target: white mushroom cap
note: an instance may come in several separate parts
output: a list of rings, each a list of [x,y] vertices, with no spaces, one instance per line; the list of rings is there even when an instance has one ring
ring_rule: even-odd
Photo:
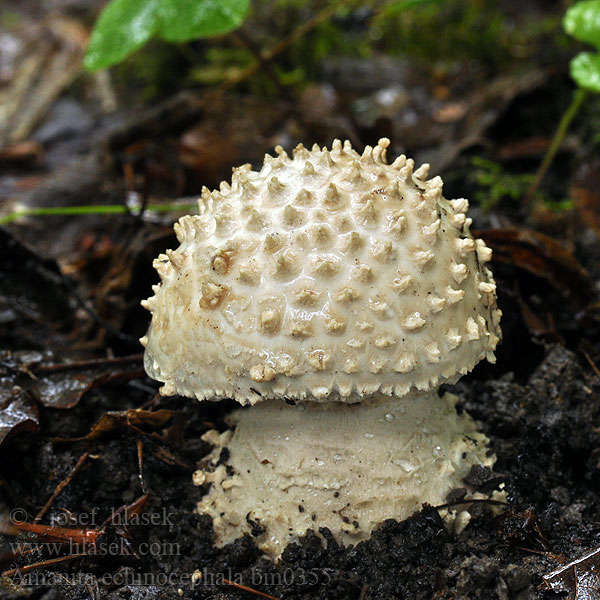
[[[426,181],[428,164],[413,172],[413,161],[402,156],[389,165],[385,156],[389,140],[383,139],[360,155],[346,142],[335,141],[332,150],[297,146],[292,159],[278,146],[277,158],[267,155],[259,173],[247,165],[234,170],[231,184],[222,183],[219,191],[203,190],[199,215],[183,217],[174,227],[181,246],[158,257],[154,264],[162,281],[143,305],[152,312],[152,323],[144,339],[146,369],[150,376],[165,383],[160,392],[214,400],[231,397],[247,405],[268,398],[354,402],[374,393],[400,397],[415,389],[425,391],[456,380],[484,357],[493,362],[500,331],[493,276],[483,264],[491,259],[491,250],[469,233],[470,219],[465,216],[468,200],[445,200],[442,195],[442,181],[438,176]]]

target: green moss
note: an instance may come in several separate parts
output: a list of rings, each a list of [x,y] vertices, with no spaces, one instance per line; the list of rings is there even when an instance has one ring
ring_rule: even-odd
[[[502,201],[511,200],[519,200],[523,198],[534,180],[534,176],[530,174],[521,174],[507,173],[499,163],[475,155],[470,162],[473,168],[470,174],[471,180],[477,187],[474,198],[480,205],[484,211],[488,211]]]
[[[484,64],[496,69],[513,60],[535,52],[536,42],[541,36],[560,32],[560,16],[549,15],[543,19],[521,24],[516,27],[497,1],[481,0],[432,0],[417,3],[405,0],[391,3],[379,13],[374,21],[374,26],[380,29],[380,46],[397,54],[405,54],[432,62],[459,62],[470,61]],[[398,10],[398,4],[406,10]]]
[[[8,10],[0,13],[0,29],[8,31],[16,29],[22,25],[23,19],[22,15],[16,12]]]
[[[297,91],[320,79],[323,61],[341,57],[368,58],[376,54],[420,59],[429,70],[443,73],[445,64],[474,63],[484,65],[490,72],[504,69],[509,62],[521,64],[524,57],[535,56],[539,46],[557,48],[553,52],[562,53],[569,42],[562,31],[559,14],[527,22],[523,18],[517,27],[496,0],[394,0],[383,3],[349,0],[333,16],[299,38],[275,59],[271,71],[261,69],[238,87],[240,91],[258,95],[280,95],[282,85]],[[254,62],[258,52],[273,48],[330,4],[315,0],[255,0],[242,28],[234,34],[188,44],[170,46],[156,41],[128,59],[117,71],[122,82],[138,82],[145,99],[188,85],[217,85],[234,77]],[[553,44],[540,44],[543,36],[552,36]],[[247,47],[243,39],[249,40],[254,49]],[[277,73],[278,83],[273,81],[273,73]]]

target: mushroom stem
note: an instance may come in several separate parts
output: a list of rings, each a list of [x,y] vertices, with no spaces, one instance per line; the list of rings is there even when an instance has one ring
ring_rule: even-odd
[[[443,504],[450,490],[466,486],[462,481],[474,464],[492,466],[496,458],[487,452],[487,438],[477,431],[474,420],[465,413],[458,415],[455,409],[456,396],[429,391],[411,393],[401,400],[378,394],[355,404],[309,402],[290,406],[279,400],[268,400],[247,409],[236,410],[229,418],[234,429],[221,434],[213,430],[204,437],[216,446],[195,476],[196,483],[213,482],[211,487],[198,506],[199,512],[212,515],[217,545],[222,546],[246,532],[252,532],[259,547],[274,559],[280,555],[286,544],[311,529],[327,526],[338,541],[349,544],[366,539],[374,528],[388,518],[403,519],[420,509],[423,503]],[[220,458],[225,447],[230,451],[225,465]]]

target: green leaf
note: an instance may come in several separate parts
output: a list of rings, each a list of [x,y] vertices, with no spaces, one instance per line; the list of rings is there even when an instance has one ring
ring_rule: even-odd
[[[160,4],[160,12],[161,20],[159,34],[165,40],[175,42],[182,42],[224,33],[238,27],[243,21],[249,5],[249,0],[164,0]]]
[[[104,68],[119,62],[146,43],[154,35],[171,42],[182,42],[227,32],[239,26],[243,21],[249,5],[249,0],[112,0],[103,11],[94,27],[84,60],[84,64],[87,69],[94,70]]]
[[[586,89],[595,92],[600,93],[600,54],[584,52],[579,54],[575,58],[571,60],[570,67],[570,71],[571,75],[580,88]]]
[[[588,43],[600,49],[600,0],[585,0],[577,3],[568,9],[563,20],[563,26],[565,31],[580,41]]]
[[[89,42],[84,60],[84,65],[87,69],[94,70],[101,69],[121,61],[128,55],[142,46],[154,35],[158,27],[158,10],[161,0],[114,0],[105,7],[96,23]]]

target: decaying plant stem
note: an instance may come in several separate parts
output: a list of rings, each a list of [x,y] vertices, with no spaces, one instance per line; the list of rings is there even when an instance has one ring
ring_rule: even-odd
[[[572,121],[578,112],[584,101],[587,96],[587,91],[583,89],[577,89],[574,94],[571,102],[561,119],[548,149],[537,171],[533,182],[527,191],[526,198],[527,203],[531,204],[534,196],[539,186],[550,166],[562,143]]]

